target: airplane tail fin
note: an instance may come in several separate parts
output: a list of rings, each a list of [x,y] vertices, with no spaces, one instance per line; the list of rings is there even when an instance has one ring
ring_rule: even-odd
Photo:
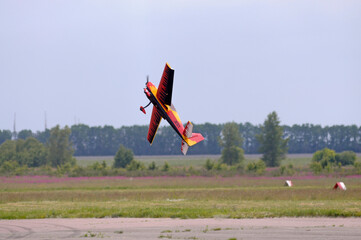
[[[186,155],[187,151],[188,151],[189,145],[183,140],[182,139],[181,150],[184,155]]]
[[[191,122],[189,121],[188,121],[182,135],[183,135],[181,150],[184,155],[187,153],[189,146],[192,146],[199,142],[203,141],[204,139],[204,137],[199,133],[193,133],[193,126]]]

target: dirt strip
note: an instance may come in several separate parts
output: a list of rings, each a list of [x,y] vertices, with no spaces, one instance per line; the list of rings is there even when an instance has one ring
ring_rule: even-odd
[[[205,239],[305,239],[360,239],[361,233],[361,218],[275,218],[253,219],[179,219],[160,218],[156,219],[152,218],[110,218],[98,219],[92,218],[88,219],[84,218],[82,219],[43,219],[21,220],[0,220],[0,239],[84,239],[88,238],[95,239]]]

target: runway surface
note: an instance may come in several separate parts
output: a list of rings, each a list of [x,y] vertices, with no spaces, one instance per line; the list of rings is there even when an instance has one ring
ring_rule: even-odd
[[[158,218],[120,218],[88,219],[84,218],[82,219],[43,219],[21,220],[0,220],[0,239],[85,239],[89,238],[94,239],[202,239],[294,239],[360,239],[361,233],[361,218],[275,218],[253,219],[224,219],[220,218],[208,219],[180,219]]]

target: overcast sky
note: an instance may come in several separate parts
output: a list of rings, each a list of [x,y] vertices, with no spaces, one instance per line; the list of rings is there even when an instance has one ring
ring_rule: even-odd
[[[157,87],[166,61],[175,69],[173,102],[183,122],[190,120],[195,123],[223,123],[231,121],[261,124],[270,112],[277,111],[282,124],[289,125],[307,123],[326,125],[345,124],[361,124],[361,1],[332,0],[266,1],[210,1],[153,1],[110,1],[72,0],[32,1],[0,0],[0,129],[12,130],[15,112],[17,129],[43,130],[45,111],[49,128],[58,124],[62,126],[82,123],[92,126],[111,125],[115,127],[149,124],[150,118],[150,108],[147,115],[140,113],[139,106],[149,103],[143,92],[147,74]]]

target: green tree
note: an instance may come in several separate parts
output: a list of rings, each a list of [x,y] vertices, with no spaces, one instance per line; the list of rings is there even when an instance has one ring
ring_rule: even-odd
[[[5,173],[9,175],[13,175],[16,170],[19,166],[18,162],[11,160],[12,161],[7,161],[3,162],[3,163],[0,168],[0,172]]]
[[[207,159],[205,165],[206,170],[210,171],[211,170],[212,170],[215,164],[214,162],[209,159]]]
[[[36,139],[32,137],[28,137],[25,141],[21,139],[20,139],[16,141],[17,155],[16,159],[17,161],[21,166],[25,165],[29,167],[37,167],[48,164],[47,163],[47,152],[45,146]]]
[[[126,166],[126,169],[129,171],[143,170],[146,169],[144,164],[141,162],[134,159]]]
[[[20,139],[24,139],[24,140],[28,138],[33,136],[33,134],[31,130],[22,130],[18,133],[17,138]]]
[[[260,175],[261,175],[265,172],[266,168],[266,165],[264,161],[260,159],[256,162],[251,162],[247,165],[246,170],[249,172],[254,172]]]
[[[16,161],[16,142],[11,140],[7,140],[1,144],[0,147],[0,167],[4,162],[11,161]]]
[[[170,170],[170,166],[168,162],[166,160],[164,164],[162,167],[161,171],[168,172]]]
[[[287,153],[288,147],[287,149],[288,138],[283,139],[283,128],[280,126],[280,122],[276,112],[274,111],[268,115],[266,120],[261,128],[261,133],[256,136],[257,140],[259,141],[260,145],[259,151],[263,154],[262,160],[265,161],[266,165],[271,167],[280,166],[280,160],[285,158],[285,154]]]
[[[158,168],[153,160],[149,165],[148,168],[148,170],[157,170]]]
[[[125,147],[121,144],[114,158],[114,162],[113,167],[116,168],[124,168],[129,164],[130,164],[133,159],[134,159],[134,155],[132,150]]]
[[[356,170],[358,174],[361,173],[361,162],[357,161],[355,161],[353,165]]]
[[[11,140],[8,140],[1,145],[0,146],[0,166],[3,162],[10,161],[15,161],[20,166],[36,167],[46,165],[47,152],[45,146],[33,137],[29,137],[24,141],[23,139],[19,139],[15,141]]]
[[[73,143],[75,150],[75,155],[85,156],[90,155],[96,155],[93,153],[89,152],[91,147],[90,144],[92,136],[91,135],[89,126],[82,124],[77,124],[79,125],[75,125],[71,126],[71,134],[70,138],[72,143]]]
[[[322,167],[320,163],[319,162],[315,162],[313,161],[310,165],[310,167],[314,174],[319,175],[317,174],[321,173],[322,169]]]
[[[50,136],[47,144],[48,152],[48,160],[54,168],[63,165],[67,163],[70,163],[71,165],[75,165],[75,160],[73,157],[73,153],[74,151],[70,142],[69,139],[71,132],[70,127],[66,126],[62,129],[61,130],[58,124],[57,126],[51,129],[50,132]]]
[[[356,160],[356,153],[352,151],[343,151],[345,152],[337,153],[336,156],[336,163],[340,163],[342,166],[349,165],[353,165]]]
[[[45,131],[38,131],[34,134],[36,139],[40,141],[41,143],[45,144],[49,141],[50,135],[50,129],[45,129]]]
[[[7,140],[11,140],[12,136],[12,135],[11,131],[7,130],[0,130],[0,144],[1,144]]]
[[[222,131],[222,137],[221,137],[219,142],[221,147],[223,147],[221,159],[222,162],[228,165],[234,165],[240,163],[243,159],[244,161],[244,152],[242,148],[241,148],[243,143],[243,139],[240,133],[238,125],[234,122],[230,123],[226,123]]]
[[[316,162],[320,164],[323,170],[326,166],[330,166],[335,165],[336,161],[336,155],[335,151],[327,148],[323,148],[325,149],[317,151],[313,154],[312,161],[315,162]]]

